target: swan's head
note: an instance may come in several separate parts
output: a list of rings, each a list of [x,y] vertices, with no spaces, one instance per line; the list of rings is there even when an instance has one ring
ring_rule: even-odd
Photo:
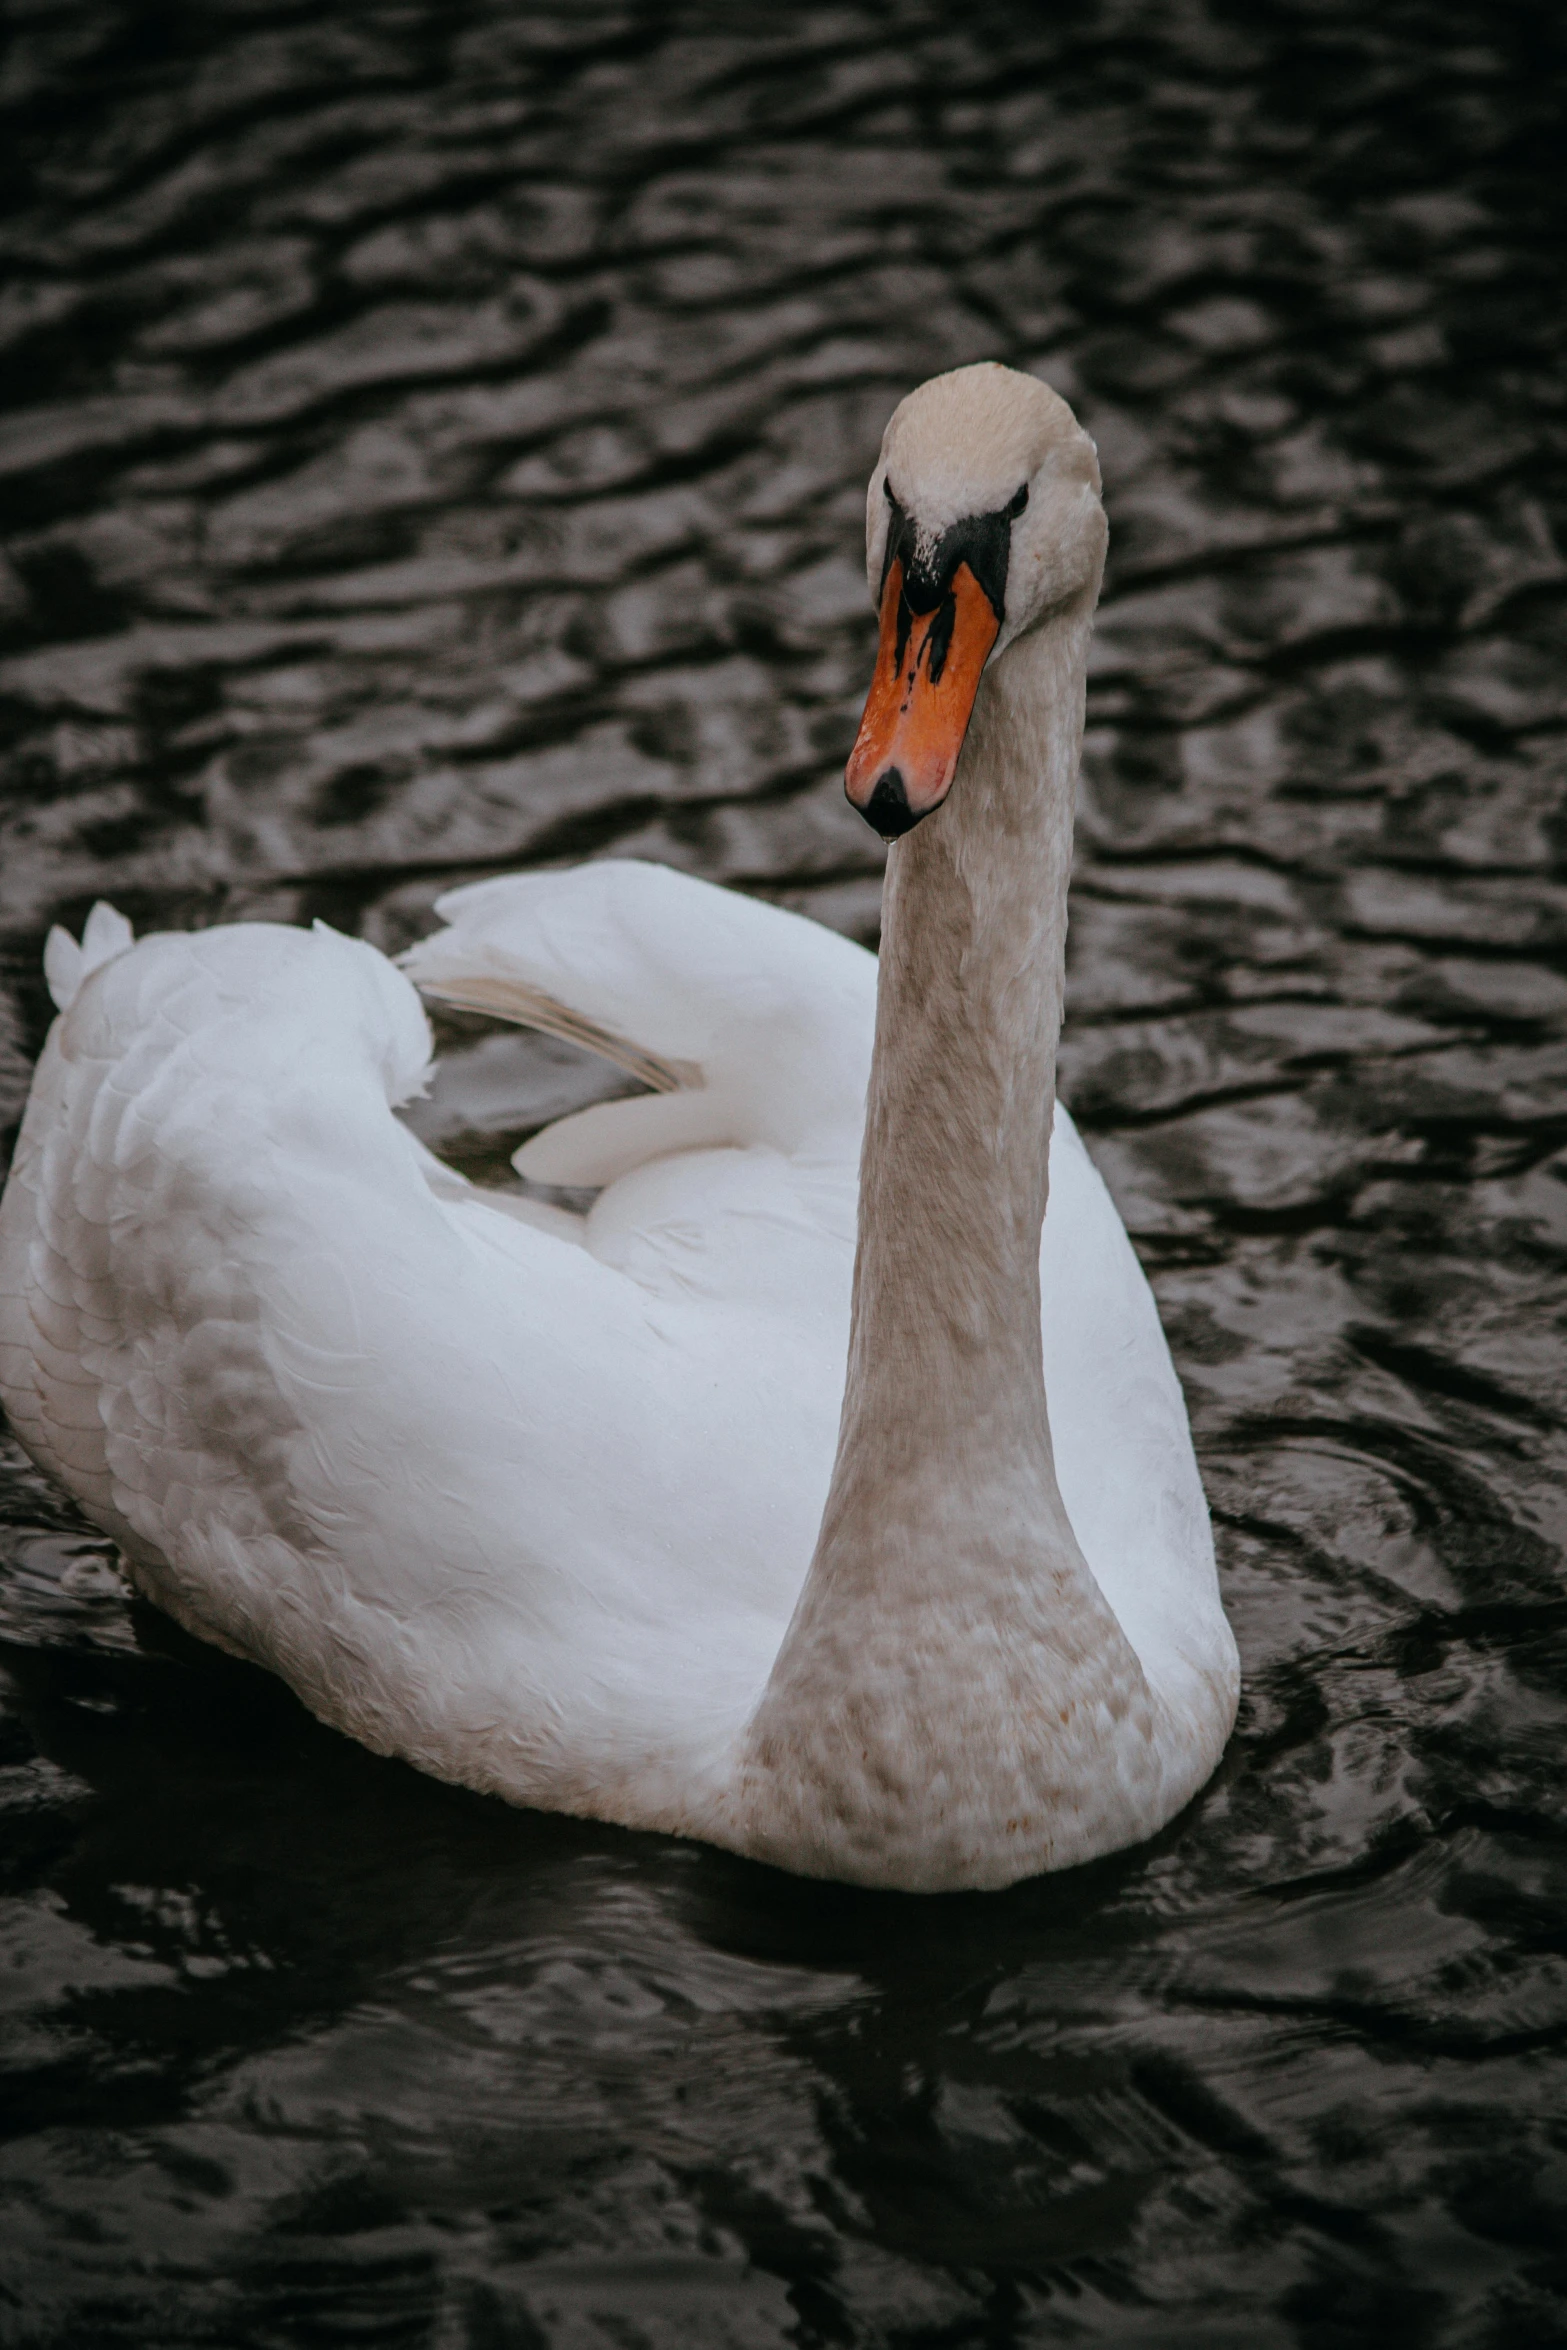
[[[940,805],[952,785],[982,674],[1014,641],[1053,613],[1096,595],[1107,541],[1096,452],[1063,399],[1033,377],[986,362],[937,376],[903,399],[888,425],[867,499],[867,570],[881,618],[877,668],[845,779],[850,801],[885,838],[899,837]]]

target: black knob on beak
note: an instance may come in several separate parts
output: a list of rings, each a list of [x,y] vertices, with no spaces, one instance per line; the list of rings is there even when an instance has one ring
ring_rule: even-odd
[[[910,807],[901,771],[895,766],[888,769],[878,778],[869,799],[860,811],[871,826],[885,840],[891,841],[907,833],[921,820],[919,813]]]

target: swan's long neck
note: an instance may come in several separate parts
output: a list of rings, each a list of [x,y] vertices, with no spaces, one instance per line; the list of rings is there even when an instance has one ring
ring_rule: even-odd
[[[949,802],[891,851],[885,897],[877,1025],[863,1154],[850,1355],[837,1459],[812,1569],[749,1736],[742,1777],[751,1848],[824,1873],[918,1886],[1009,1879],[1073,1856],[1077,1840],[1103,1850],[1129,1797],[1123,1758],[1105,1755],[1105,1713],[1130,1731],[1131,1774],[1141,1782],[1151,1705],[1139,1666],[1081,1558],[1055,1482],[1041,1360],[1039,1255],[1063,988],[1067,901],[1090,601],[1020,638],[985,678]]]
[[[1022,1469],[1053,1482],[1041,1360],[1038,1260],[1061,1013],[1075,778],[1082,723],[1084,618],[1025,637],[997,668],[976,708],[960,779],[946,808],[891,851],[886,884],[876,1034],[861,1169],[859,1229],[848,1380],[832,1504],[879,1512],[893,1478],[968,1495]]]

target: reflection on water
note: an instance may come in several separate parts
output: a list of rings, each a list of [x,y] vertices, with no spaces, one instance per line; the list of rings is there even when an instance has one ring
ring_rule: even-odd
[[[319,1731],[280,1689],[126,1603],[105,1550],[7,1449],[0,1600],[4,2058],[0,2337],[15,2344],[581,2346],[1121,2343],[1529,2346],[1567,2339],[1564,1367],[1567,1135],[1559,22],[1546,6],[1402,5],[859,0],[766,13],[689,0],[166,6],[19,7],[6,77],[5,496],[0,1084],[14,1112],[42,1030],[41,935],[107,891],[140,923],[319,915],[397,947],[455,878],[612,848],[661,857],[875,935],[876,846],[838,789],[872,636],[859,559],[861,488],[893,399],[934,368],[987,353],[1038,369],[1076,401],[1103,454],[1114,541],[1092,688],[1063,1082],[1151,1267],[1190,1395],[1248,1680],[1239,1736],[1215,1786],[1151,1849],[1004,1896],[912,1904],[790,1882],[714,1853],[518,1813],[439,1789]],[[514,1133],[598,1082],[557,1053],[465,1034],[431,1116],[463,1163],[498,1174]]]

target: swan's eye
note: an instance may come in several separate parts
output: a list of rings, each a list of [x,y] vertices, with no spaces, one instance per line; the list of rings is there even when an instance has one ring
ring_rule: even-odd
[[[1027,507],[1029,496],[1028,486],[1025,482],[1017,491],[1005,510],[1007,520],[1016,519]]]

